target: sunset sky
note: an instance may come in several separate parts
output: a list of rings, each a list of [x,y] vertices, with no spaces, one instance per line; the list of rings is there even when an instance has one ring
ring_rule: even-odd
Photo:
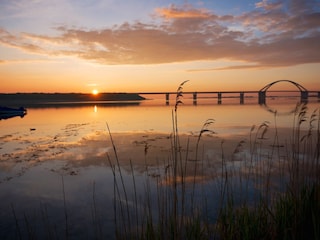
[[[94,89],[105,92],[175,91],[180,83],[186,80],[190,80],[184,90],[193,91],[258,90],[270,82],[281,79],[294,80],[310,90],[320,90],[320,0],[223,0],[176,1],[162,0],[33,0],[0,0],[0,77],[2,93],[27,92],[90,92]]]

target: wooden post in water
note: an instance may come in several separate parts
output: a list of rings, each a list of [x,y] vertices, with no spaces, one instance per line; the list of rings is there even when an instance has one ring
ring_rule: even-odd
[[[240,104],[244,104],[244,92],[240,92]]]
[[[220,92],[218,92],[218,104],[221,104],[222,102],[222,98],[221,100],[222,96],[222,93]]]

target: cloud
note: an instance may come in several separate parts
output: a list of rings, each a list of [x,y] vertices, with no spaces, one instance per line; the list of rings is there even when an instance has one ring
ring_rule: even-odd
[[[103,64],[155,64],[190,61],[226,59],[245,62],[244,66],[231,66],[217,70],[248,68],[278,67],[309,63],[320,63],[320,57],[320,14],[315,1],[308,0],[303,4],[295,0],[290,1],[289,5],[282,1],[272,1],[264,0],[257,3],[255,10],[238,15],[218,15],[208,10],[195,8],[190,5],[184,5],[180,6],[172,5],[166,8],[156,8],[155,12],[158,21],[150,23],[142,22],[124,23],[120,25],[102,29],[88,29],[63,26],[56,28],[58,34],[54,36],[25,33],[14,35],[3,29],[0,29],[0,44],[20,49],[32,53],[54,56],[64,55],[73,56]],[[297,6],[304,8],[299,10]]]
[[[215,71],[227,70],[244,69],[258,69],[267,67],[262,67],[256,64],[250,65],[251,64],[246,64],[244,65],[235,65],[223,67],[211,68],[193,69],[188,69],[187,72],[198,72]]]
[[[282,3],[281,1],[271,2],[267,0],[264,0],[255,4],[256,8],[263,8],[265,10],[270,11],[280,9],[282,7]]]
[[[2,45],[11,47],[25,50],[31,52],[39,52],[42,50],[38,45],[31,43],[27,40],[23,34],[18,36],[10,33],[4,29],[1,29],[0,27],[0,42]]]
[[[210,12],[208,10],[204,9],[196,9],[191,6],[193,5],[186,4],[181,7],[173,4],[172,4],[167,8],[159,8],[155,9],[156,13],[162,17],[166,18],[167,19],[180,19],[178,18],[184,19],[193,18],[207,18],[211,16]]]

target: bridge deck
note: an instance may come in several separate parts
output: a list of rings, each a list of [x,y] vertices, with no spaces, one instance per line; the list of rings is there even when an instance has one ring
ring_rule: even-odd
[[[226,94],[236,94],[245,93],[243,94],[250,93],[255,93],[257,94],[261,91],[192,91],[194,92],[188,91],[183,91],[183,94],[195,94],[193,93],[200,94],[219,94],[217,93]],[[134,92],[134,94],[148,95],[152,95],[169,94],[177,94],[177,92]],[[290,92],[295,92],[300,93],[300,91],[298,90],[269,90],[268,92]],[[318,91],[308,91],[308,93],[319,93],[320,91],[320,90]]]
[[[220,105],[222,102],[222,98],[226,98],[225,94],[238,94],[238,96],[240,100],[240,104],[244,104],[245,94],[257,94],[259,100],[258,103],[261,104],[265,104],[267,95],[266,92],[271,93],[281,93],[279,92],[286,93],[300,93],[301,101],[307,101],[309,97],[318,97],[320,100],[320,91],[311,91],[289,90],[277,90],[269,91],[262,90],[258,91],[196,91],[192,92],[188,91],[187,92],[183,92],[183,94],[191,94],[193,97],[194,104],[197,104],[198,95],[205,94],[217,94],[218,102]],[[134,94],[145,95],[165,95],[166,102],[169,103],[170,99],[170,95],[175,95],[178,93],[176,92],[137,92]],[[317,93],[313,95],[312,94],[312,93]]]
[[[304,87],[298,83],[291,80],[283,79],[269,83],[258,91],[197,91],[189,92],[191,91],[183,92],[183,94],[192,94],[193,96],[193,100],[196,105],[197,101],[197,96],[200,94],[217,94],[218,98],[218,103],[221,104],[223,96],[221,95],[226,94],[239,94],[240,102],[240,104],[244,104],[245,94],[251,93],[249,94],[258,94],[259,104],[265,104],[266,102],[267,93],[274,92],[300,92],[301,101],[307,101],[309,97],[318,97],[320,100],[320,91],[309,91]],[[282,82],[284,82],[289,83],[295,86],[297,89],[296,91],[292,90],[269,90],[269,88],[276,84]],[[171,94],[177,94],[177,92],[139,92],[135,94],[146,95],[154,95],[165,94],[166,102],[169,103],[170,95]],[[313,93],[317,93],[314,95],[309,95]]]

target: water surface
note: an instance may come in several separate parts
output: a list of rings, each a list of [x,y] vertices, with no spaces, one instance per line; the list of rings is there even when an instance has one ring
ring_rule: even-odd
[[[113,236],[113,178],[108,157],[113,162],[115,158],[112,144],[106,124],[109,126],[119,158],[125,172],[124,178],[128,184],[133,181],[130,172],[134,169],[137,181],[143,181],[147,164],[150,168],[148,173],[151,178],[159,173],[157,166],[164,165],[170,160],[172,139],[171,135],[173,127],[174,99],[168,104],[161,98],[156,100],[149,100],[127,104],[94,102],[76,106],[62,104],[44,108],[28,108],[28,114],[22,118],[18,117],[0,121],[0,213],[0,238],[5,239],[19,239],[19,234],[25,236],[34,232],[43,237],[64,236],[67,228],[72,239],[91,238],[98,234],[108,237]],[[267,123],[271,133],[265,138],[273,141],[272,129],[278,127],[280,134],[280,144],[285,145],[290,141],[290,133],[295,121],[294,110],[298,99],[286,98],[267,99],[267,106],[258,105],[255,98],[245,99],[245,104],[238,104],[239,99],[223,99],[223,104],[217,104],[217,99],[198,99],[197,104],[193,104],[192,99],[185,98],[184,103],[178,106],[178,129],[181,136],[181,144],[185,150],[190,143],[190,160],[196,158],[194,149],[198,134],[207,119],[214,119],[214,123],[208,127],[216,134],[207,134],[203,138],[201,156],[210,163],[210,174],[205,176],[202,180],[210,175],[213,178],[221,161],[221,142],[225,142],[224,147],[227,155],[231,157],[241,141],[249,143],[252,126]],[[307,105],[310,113],[319,107],[319,102],[311,100]],[[308,130],[309,126],[307,122],[301,127]],[[130,168],[130,160],[134,166]],[[105,230],[97,230],[98,226]],[[143,183],[140,189],[143,193]],[[48,230],[42,227],[44,223]],[[248,154],[244,151],[240,154]],[[66,212],[68,217],[66,222]]]

